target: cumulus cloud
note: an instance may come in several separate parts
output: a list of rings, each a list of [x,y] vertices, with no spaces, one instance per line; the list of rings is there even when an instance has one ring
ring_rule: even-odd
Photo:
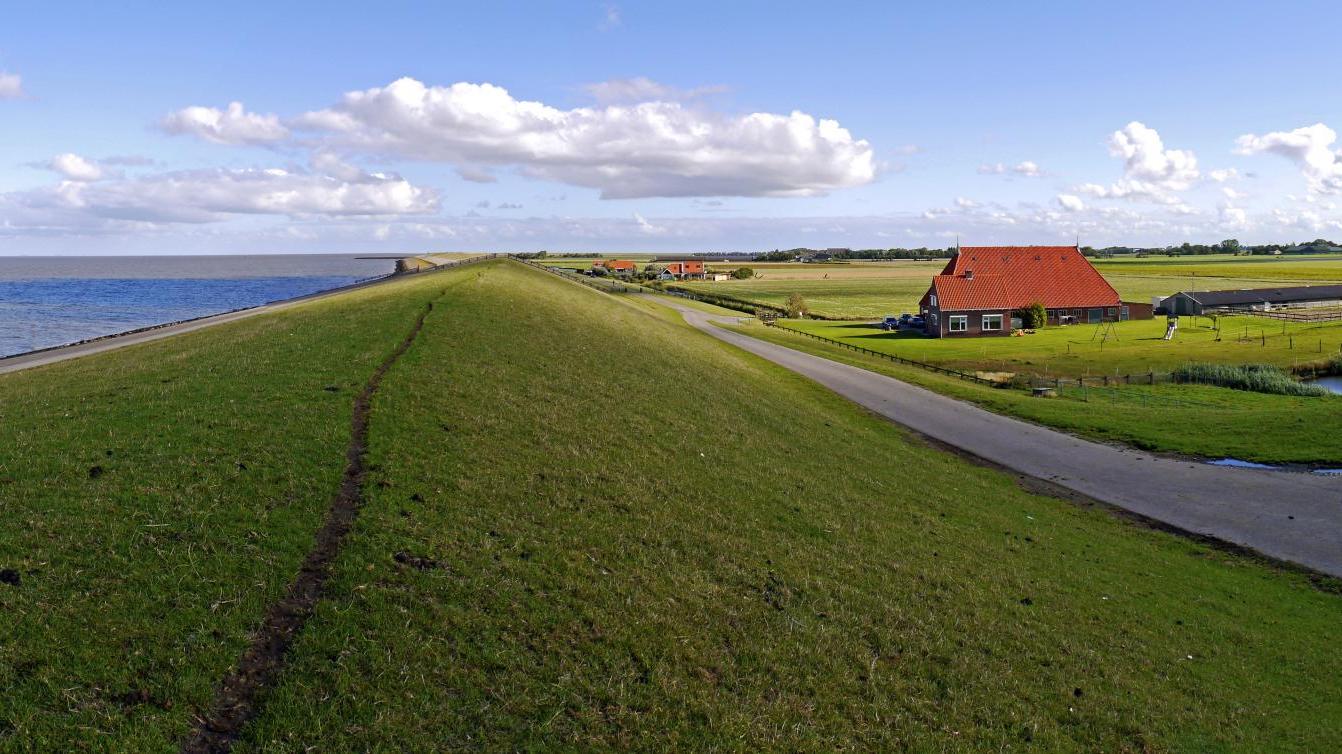
[[[981,164],[976,171],[980,174],[1000,175],[1009,173],[1026,177],[1039,177],[1043,175],[1043,170],[1034,162],[1029,160],[1020,162],[1013,166],[1009,166],[1002,162]]]
[[[1295,163],[1306,178],[1311,191],[1322,193],[1342,192],[1342,153],[1333,146],[1337,138],[1336,132],[1321,122],[1287,132],[1273,132],[1262,135],[1246,134],[1237,140],[1237,153],[1247,155],[1270,153],[1284,157]]]
[[[1059,206],[1063,209],[1069,212],[1078,212],[1085,209],[1085,204],[1078,196],[1067,194],[1061,194],[1056,197]]]
[[[702,86],[686,90],[660,83],[645,77],[615,79],[587,85],[583,88],[598,102],[604,104],[645,102],[650,101],[682,101],[727,91],[727,87],[720,85]]]
[[[1207,175],[1212,180],[1218,183],[1222,183],[1239,178],[1239,173],[1237,169],[1233,168],[1210,170]]]
[[[197,106],[187,107],[167,115],[160,124],[164,131],[176,135],[192,135],[213,143],[229,145],[255,145],[273,143],[288,138],[289,132],[276,115],[247,112],[241,102],[232,102],[223,110],[211,107]]]
[[[86,182],[96,181],[103,177],[103,170],[95,163],[73,153],[64,153],[53,157],[49,164],[49,168],[71,181]]]
[[[490,84],[458,83],[448,86],[431,86],[405,77],[387,86],[347,93],[337,106],[303,115],[291,125],[324,133],[333,145],[368,153],[476,167],[483,165],[516,165],[526,175],[600,190],[603,198],[718,196],[809,196],[873,181],[877,168],[869,142],[855,138],[837,122],[796,111],[789,114],[760,113],[732,116],[704,112],[676,102],[656,102],[563,110],[538,102],[515,99],[507,90]]]
[[[0,195],[0,216],[7,224],[94,231],[117,222],[150,223],[209,223],[237,215],[339,216],[374,216],[431,213],[439,208],[439,197],[431,190],[415,186],[398,176],[379,173],[361,173],[351,181],[318,172],[278,169],[211,169],[167,172],[136,177],[85,181],[67,180],[54,187]]]
[[[23,97],[25,93],[22,84],[22,80],[21,76],[3,71],[0,71],[0,99],[14,99]]]
[[[1187,190],[1200,176],[1195,155],[1191,151],[1166,149],[1158,132],[1137,121],[1133,121],[1122,129],[1114,132],[1109,139],[1110,153],[1125,161],[1125,176],[1129,179],[1155,185],[1163,189],[1178,191]]]
[[[641,233],[652,235],[659,235],[667,232],[667,227],[656,225],[648,221],[640,213],[634,213],[633,217]]]

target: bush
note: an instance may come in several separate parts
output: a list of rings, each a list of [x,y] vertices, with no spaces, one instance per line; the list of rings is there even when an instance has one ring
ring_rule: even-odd
[[[808,309],[803,297],[799,293],[795,293],[790,294],[784,306],[784,310],[788,318],[804,318],[808,312]]]
[[[751,279],[754,275],[753,269],[746,267],[736,268],[731,274],[734,279]]]
[[[1043,328],[1047,322],[1047,311],[1043,304],[1039,302],[1034,302],[1028,306],[1013,312],[1013,316],[1017,317],[1021,319],[1023,328],[1032,329]]]
[[[1204,364],[1194,363],[1177,368],[1172,374],[1175,382],[1206,384],[1254,392],[1294,396],[1316,397],[1328,395],[1328,391],[1321,386],[1305,384],[1296,380],[1287,372],[1276,366],[1263,364],[1236,365]]]

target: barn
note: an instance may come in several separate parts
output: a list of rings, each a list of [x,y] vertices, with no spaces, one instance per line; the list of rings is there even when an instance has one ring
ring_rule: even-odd
[[[1095,323],[1128,319],[1136,314],[1150,316],[1149,307],[1137,312],[1121,301],[1119,295],[1075,246],[989,246],[985,247],[961,247],[939,275],[935,276],[920,305],[928,334],[938,337],[1011,334],[1011,313],[1037,303],[1045,306],[1048,324]]]
[[[1342,307],[1342,285],[1308,286],[1190,292],[1179,292],[1161,301],[1160,308],[1171,315],[1200,315],[1218,313],[1249,312],[1263,312],[1284,309],[1309,309]]]

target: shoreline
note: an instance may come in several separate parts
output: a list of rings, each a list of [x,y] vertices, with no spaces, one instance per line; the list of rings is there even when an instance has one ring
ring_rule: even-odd
[[[341,286],[294,297],[202,316],[152,325],[0,357],[0,375],[11,373],[142,343],[150,342],[286,308],[293,305],[379,285],[411,275],[421,274],[493,258],[495,254],[447,262],[424,269],[395,272]]]

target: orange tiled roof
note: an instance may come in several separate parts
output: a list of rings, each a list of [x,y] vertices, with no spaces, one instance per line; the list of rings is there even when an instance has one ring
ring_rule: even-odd
[[[956,310],[1001,309],[1016,308],[1001,277],[996,275],[980,275],[976,274],[973,279],[948,275],[934,276],[931,292],[938,296],[938,307],[944,311]]]
[[[934,288],[949,276],[963,280],[966,272],[973,271],[974,279],[971,284],[987,278],[998,278],[1005,298],[999,299],[995,285],[956,287],[951,299],[939,299],[939,308],[1020,308],[1039,301],[1047,308],[1073,308],[1118,306],[1120,298],[1115,290],[1074,246],[994,246],[990,247],[963,247],[934,280]],[[962,294],[970,298],[957,298]]]

